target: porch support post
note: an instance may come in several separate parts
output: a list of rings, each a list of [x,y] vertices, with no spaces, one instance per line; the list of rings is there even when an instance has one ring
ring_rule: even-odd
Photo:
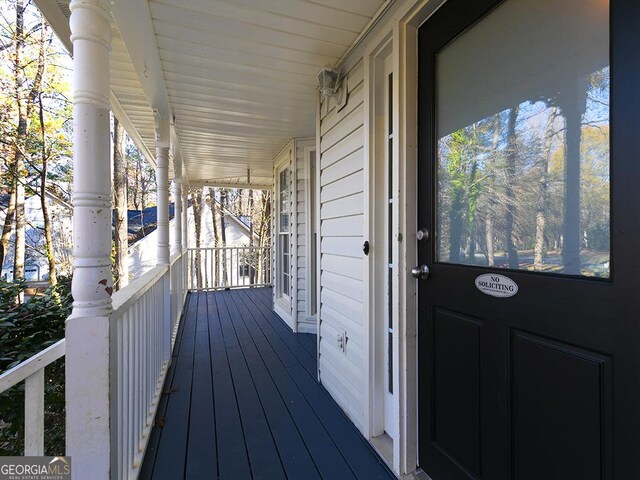
[[[156,154],[157,210],[157,265],[168,265],[170,261],[169,228],[168,224],[169,214],[169,207],[168,196],[169,192],[168,181],[169,151],[169,123],[167,119],[161,118],[158,112],[154,110],[156,126]]]
[[[183,187],[182,182],[182,162],[180,158],[176,156],[174,159],[173,197],[175,206],[174,213],[174,231],[175,245],[173,245],[175,253],[182,253],[183,249],[182,244],[182,220],[183,222],[182,213],[183,205],[182,207],[183,198],[182,191]]]
[[[111,225],[110,109],[109,58],[111,39],[109,0],[72,0],[70,24],[74,55],[73,60],[74,136],[73,241],[74,271],[72,284],[73,310],[66,324],[66,454],[73,457],[74,478],[109,479],[110,475],[111,440],[110,435],[110,341],[109,315],[112,311],[111,242],[112,238]]]

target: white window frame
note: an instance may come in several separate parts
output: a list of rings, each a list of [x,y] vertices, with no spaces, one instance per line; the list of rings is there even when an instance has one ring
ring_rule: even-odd
[[[285,164],[276,170],[277,191],[276,220],[276,273],[277,277],[276,288],[276,297],[285,299],[290,302],[291,298],[291,262],[292,254],[291,249],[292,221],[290,196],[289,198],[289,223],[287,231],[283,233],[281,222],[281,198],[282,186],[280,182],[282,173],[288,170],[289,195],[291,195],[291,168],[289,164]],[[289,249],[287,254],[289,258],[288,267],[289,271],[285,273],[283,266],[284,262],[283,249],[283,238],[286,236]],[[285,274],[288,278],[288,292],[284,292],[284,280]]]
[[[297,201],[295,184],[296,186],[295,151],[295,142],[291,141],[276,158],[274,165],[273,210],[273,263],[274,269],[273,274],[274,286],[273,290],[274,302],[274,310],[289,326],[295,333],[297,329],[297,323],[294,313],[297,309],[297,250],[296,207]],[[282,290],[282,270],[280,222],[280,173],[287,168],[289,169],[289,230],[288,234],[289,242],[289,288],[287,293]]]

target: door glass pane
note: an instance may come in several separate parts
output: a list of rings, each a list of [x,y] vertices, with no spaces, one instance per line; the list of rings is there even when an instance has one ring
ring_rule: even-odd
[[[289,180],[289,168],[284,168],[279,175],[279,200],[280,222],[280,232],[289,232],[290,197]]]
[[[508,0],[438,53],[436,60],[437,159],[437,260],[441,262],[608,278],[610,274],[610,168],[609,151],[610,89],[608,12],[610,3],[605,0]]]

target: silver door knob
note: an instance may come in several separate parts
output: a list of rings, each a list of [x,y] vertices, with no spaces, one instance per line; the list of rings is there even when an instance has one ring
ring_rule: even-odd
[[[429,239],[429,233],[427,229],[425,228],[421,228],[423,229],[418,230],[416,234],[416,236],[417,240],[422,241],[424,240],[425,241]]]
[[[430,272],[428,266],[423,264],[423,265],[418,266],[414,267],[411,269],[411,273],[414,278],[425,280],[429,277]]]

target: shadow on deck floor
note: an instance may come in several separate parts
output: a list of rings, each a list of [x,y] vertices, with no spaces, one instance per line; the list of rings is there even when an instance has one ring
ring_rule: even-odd
[[[316,335],[294,334],[271,309],[271,287],[227,291],[192,293],[188,296],[184,315],[153,431],[151,435],[140,479],[273,479],[303,480],[394,479],[392,474],[322,386],[316,380]]]

